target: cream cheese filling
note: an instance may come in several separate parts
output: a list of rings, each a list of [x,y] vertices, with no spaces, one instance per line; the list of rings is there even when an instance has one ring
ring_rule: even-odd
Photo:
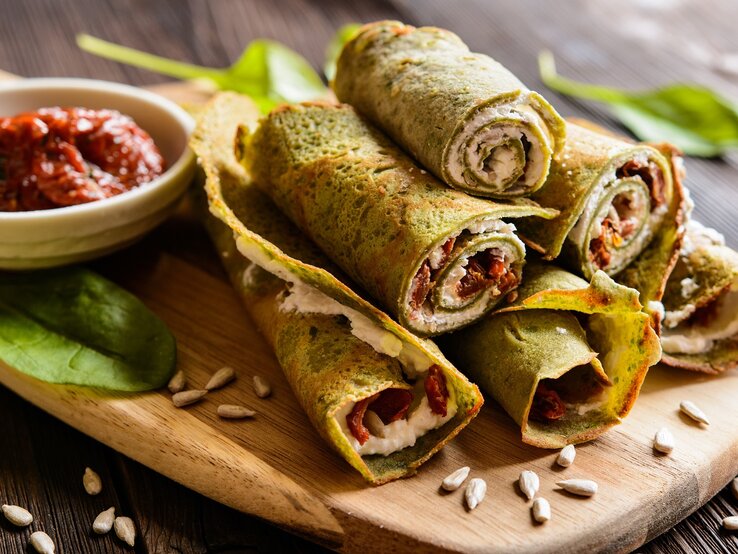
[[[661,342],[663,350],[668,353],[697,354],[709,351],[716,341],[732,337],[738,333],[738,278],[732,284],[730,290],[723,294],[715,301],[719,303],[716,309],[715,316],[705,325],[694,324],[690,325],[688,320],[683,322],[672,329],[666,329],[662,330]],[[692,311],[694,313],[694,306],[690,304]]]
[[[433,413],[422,388],[416,395],[422,392],[423,396],[416,408],[409,413],[407,417],[385,425],[377,417],[373,426],[378,424],[381,428],[376,430],[377,434],[372,433],[363,445],[352,435],[348,427],[347,418],[355,406],[355,402],[350,402],[339,410],[334,417],[342,430],[352,448],[362,456],[377,454],[387,456],[393,453],[415,445],[417,439],[432,430],[440,427],[454,417],[458,408],[451,391],[448,400],[446,417]]]
[[[545,164],[543,152],[544,147],[551,149],[545,122],[538,113],[528,105],[528,94],[523,94],[515,102],[499,106],[493,106],[480,110],[468,121],[449,147],[447,170],[453,182],[477,188],[479,183],[467,181],[463,173],[470,169],[480,180],[488,185],[487,189],[494,192],[510,192],[517,189],[524,190],[539,181]],[[524,136],[530,145],[525,160],[525,172],[521,179],[502,188],[501,184],[510,178],[519,169],[512,150],[501,145],[509,139],[522,139]],[[500,118],[520,121],[520,126],[511,125],[484,129],[485,125]],[[540,135],[545,137],[546,145],[541,144],[538,136],[523,132],[526,125],[542,129]],[[486,164],[486,155],[482,157],[481,152],[492,152],[492,164]],[[471,167],[467,168],[464,163],[465,158],[469,160]]]

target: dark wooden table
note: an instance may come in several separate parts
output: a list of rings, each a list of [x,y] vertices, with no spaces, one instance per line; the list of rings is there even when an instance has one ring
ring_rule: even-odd
[[[680,80],[707,84],[729,97],[738,98],[738,74],[722,69],[725,54],[738,53],[738,36],[735,32],[738,8],[733,0],[689,2],[685,0],[499,1],[399,0],[355,1],[257,0],[0,0],[0,68],[25,76],[84,76],[143,85],[166,81],[161,77],[81,53],[74,44],[74,34],[84,31],[106,39],[171,57],[211,66],[223,66],[233,61],[252,38],[274,37],[302,53],[319,68],[326,44],[336,27],[347,22],[393,18],[416,24],[431,24],[449,28],[460,34],[473,49],[493,55],[534,89],[542,91],[564,115],[579,115],[617,129],[602,107],[568,100],[545,89],[537,77],[535,55],[543,47],[556,53],[561,73],[576,79],[630,88],[643,88]],[[66,426],[0,387],[0,503],[13,499],[39,516],[57,539],[58,553],[121,552],[126,550],[110,535],[97,538],[89,529],[96,512],[80,485],[84,466],[93,466],[104,478],[103,502],[134,518],[139,531],[136,553],[324,552],[322,548],[199,496]],[[724,232],[733,248],[738,246],[738,171],[735,160],[688,160],[689,184],[697,204],[696,217]],[[738,552],[738,537],[719,530],[719,520],[738,509],[738,502],[726,489],[692,516],[639,550],[644,553],[709,552]],[[97,263],[96,267],[109,275],[125,264],[139,263],[153,248],[210,250],[206,235],[198,228],[171,221],[134,248]],[[14,530],[0,517],[0,554],[26,552],[26,534]],[[211,271],[221,271],[213,254]]]

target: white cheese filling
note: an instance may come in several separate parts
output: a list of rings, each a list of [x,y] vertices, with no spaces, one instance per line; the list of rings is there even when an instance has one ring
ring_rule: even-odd
[[[474,188],[479,186],[477,182],[467,180],[464,174],[466,170],[471,170],[480,180],[489,186],[484,189],[496,192],[514,192],[518,190],[524,190],[539,181],[545,164],[543,152],[544,148],[537,136],[525,132],[525,125],[541,128],[540,135],[546,139],[545,147],[551,149],[545,122],[536,111],[529,106],[527,94],[523,94],[514,103],[498,106],[493,106],[480,110],[469,120],[450,146],[447,168],[452,181]],[[529,144],[524,174],[518,182],[501,186],[512,174],[520,169],[511,150],[500,145],[510,139],[522,139],[524,136]],[[520,126],[515,125],[483,127],[500,118],[520,121]],[[493,151],[491,164],[486,164],[480,153]],[[470,167],[465,167],[464,159],[469,160]]]
[[[705,325],[694,324],[690,325],[688,321],[684,322],[672,329],[666,329],[662,330],[661,342],[663,350],[668,353],[697,354],[709,351],[716,341],[732,337],[738,333],[738,279],[733,282],[730,290],[720,296],[714,317]],[[692,311],[694,313],[694,306],[690,304]]]
[[[353,449],[363,456],[367,455],[380,454],[386,456],[414,445],[419,437],[434,429],[438,428],[454,417],[457,411],[456,401],[449,395],[447,406],[447,415],[443,416],[432,412],[425,393],[417,406],[406,418],[384,425],[377,417],[373,425],[380,425],[379,434],[371,434],[366,442],[362,445],[353,436],[348,428],[347,417],[354,408],[355,403],[349,403],[336,413],[335,418]]]

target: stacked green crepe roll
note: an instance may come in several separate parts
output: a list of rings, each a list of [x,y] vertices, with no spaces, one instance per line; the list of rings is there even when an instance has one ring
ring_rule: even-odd
[[[594,439],[627,415],[636,399],[649,367],[659,361],[661,352],[658,338],[638,299],[638,291],[618,284],[601,271],[595,273],[590,283],[550,264],[530,263],[526,269],[526,278],[514,303],[496,311],[480,322],[441,339],[440,346],[453,362],[498,402],[521,427],[523,442],[545,448],[559,448],[566,445]]]
[[[271,346],[300,404],[321,436],[371,483],[378,484],[414,473],[418,466],[436,452],[476,415],[483,401],[478,389],[453,367],[431,342],[419,339],[362,299],[330,271],[331,265],[252,183],[234,156],[237,129],[246,130],[254,125],[259,114],[248,98],[228,92],[217,96],[200,112],[191,143],[205,176],[205,188],[200,193],[207,226],[231,278],[252,317]]]
[[[672,366],[713,374],[738,366],[738,253],[725,245],[723,236],[693,220],[687,224],[685,238],[676,266],[669,279],[663,301],[665,313],[662,329],[663,362]]]
[[[543,185],[553,156],[560,152],[564,141],[564,123],[558,114],[538,93],[530,91],[508,70],[488,56],[471,52],[458,36],[446,30],[430,27],[417,28],[394,21],[382,21],[365,25],[351,41],[346,44],[339,58],[333,87],[339,100],[350,104],[388,134],[420,163],[449,185],[474,195],[503,199],[529,195]]]
[[[542,205],[560,210],[560,215],[549,221],[527,220],[519,223],[519,231],[529,246],[542,253],[547,260],[557,259],[574,271],[589,279],[599,270],[616,277],[647,251],[645,263],[628,268],[627,278],[618,280],[641,289],[643,302],[659,300],[678,248],[682,206],[680,155],[666,144],[657,146],[630,143],[592,125],[585,126],[570,122],[567,126],[567,141],[562,155],[553,162],[546,184],[530,198]]]
[[[263,120],[254,134],[243,140],[240,155],[257,183],[302,232],[315,242],[334,262],[407,328],[422,336],[435,335],[461,327],[479,319],[517,287],[521,279],[526,249],[506,219],[528,216],[552,217],[557,213],[521,199],[503,204],[477,198],[449,188],[415,164],[406,154],[349,106],[312,103],[279,107]]]

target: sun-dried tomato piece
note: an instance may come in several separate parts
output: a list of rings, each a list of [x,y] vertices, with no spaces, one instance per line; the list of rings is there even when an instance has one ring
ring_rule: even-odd
[[[649,162],[648,165],[643,165],[639,162],[634,160],[630,160],[617,170],[616,175],[618,178],[639,176],[648,187],[653,208],[657,207],[665,202],[665,183],[663,173],[659,167],[654,162]]]
[[[429,405],[433,413],[445,417],[447,414],[447,405],[448,393],[445,376],[438,365],[433,364],[429,369],[428,374],[425,379],[424,386]]]
[[[431,289],[431,271],[429,262],[426,260],[423,264],[418,272],[413,279],[412,283],[413,291],[410,304],[413,310],[418,310],[424,303]]]
[[[466,268],[466,274],[459,282],[457,286],[457,294],[462,298],[467,298],[494,284],[502,294],[517,286],[517,278],[505,261],[503,257],[490,250],[477,253],[469,259]]]
[[[411,391],[406,389],[384,389],[374,401],[370,403],[369,408],[376,413],[385,425],[401,419],[405,417],[409,409],[413,399],[413,395]]]
[[[351,433],[362,446],[369,438],[370,434],[369,431],[363,422],[365,414],[370,403],[375,399],[377,395],[356,402],[351,412],[346,417],[348,427]]]
[[[529,414],[529,419],[541,422],[548,422],[557,420],[564,416],[566,412],[566,408],[558,393],[548,387],[544,383],[539,383],[532,404]]]

